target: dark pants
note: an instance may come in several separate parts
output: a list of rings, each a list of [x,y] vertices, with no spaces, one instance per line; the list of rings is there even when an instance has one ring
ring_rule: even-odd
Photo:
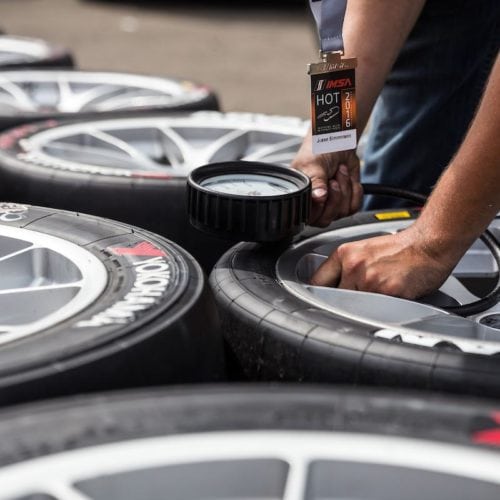
[[[362,173],[362,182],[386,184],[418,191],[427,194],[432,190],[440,175],[458,149],[467,131],[478,105],[493,62],[499,50],[500,28],[500,0],[429,0],[402,50],[388,78],[372,114],[371,130],[364,157],[365,163]],[[384,198],[375,198],[366,196],[364,209],[370,209],[404,205],[401,201]],[[480,165],[472,167],[471,173],[479,171]]]

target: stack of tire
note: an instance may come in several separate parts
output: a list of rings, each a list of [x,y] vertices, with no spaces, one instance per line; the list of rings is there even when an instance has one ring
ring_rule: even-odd
[[[1,135],[6,169],[0,174],[3,200],[0,206],[0,266],[3,276],[0,291],[0,405],[92,391],[167,384],[217,381],[225,379],[224,353],[218,317],[212,295],[200,265],[181,246],[156,234],[122,223],[74,212],[93,212],[103,216],[113,215],[111,211],[87,210],[78,204],[76,192],[83,186],[84,197],[91,202],[97,197],[125,207],[134,194],[134,186],[129,182],[122,183],[127,192],[113,199],[117,186],[106,175],[101,178],[106,191],[89,188],[89,175],[66,179],[58,187],[52,172],[46,170],[29,179],[23,174],[19,177],[10,171],[12,149],[27,140],[27,133],[46,128],[52,129],[67,122],[79,123],[86,119],[121,119],[146,114],[151,116],[195,109],[218,109],[216,95],[205,86],[177,79],[113,73],[72,70],[74,60],[68,51],[39,40],[1,35],[0,40],[0,128],[10,130]],[[60,203],[61,197],[57,193],[74,199],[76,203]],[[146,196],[141,196],[140,204],[146,205]],[[32,190],[43,196],[31,196]]]
[[[0,208],[0,238],[6,251],[0,255],[4,268],[10,270],[0,297],[0,310],[13,310],[0,319],[0,357],[5,357],[0,370],[0,404],[113,388],[222,380],[226,376],[222,337],[216,307],[199,264],[207,274],[230,244],[197,232],[189,226],[185,206],[185,181],[191,169],[211,161],[253,159],[288,164],[298,149],[308,124],[298,118],[219,112],[217,95],[206,86],[179,79],[73,69],[70,53],[41,41],[0,37],[0,47],[13,51],[0,72],[0,129],[0,184],[4,201]],[[15,303],[26,298],[37,307],[15,308]],[[84,213],[120,221],[100,220]]]
[[[0,183],[5,201],[32,204],[93,214],[140,226],[173,240],[193,254],[207,274],[230,244],[207,235],[203,236],[189,226],[185,204],[185,186],[187,175],[194,168],[210,162],[240,160],[256,160],[289,164],[306,133],[307,123],[299,118],[270,116],[245,113],[219,113],[217,96],[208,87],[188,81],[128,74],[66,70],[40,71],[26,68],[21,71],[0,71],[0,98],[5,103],[0,114],[0,129],[11,129],[0,135]]]

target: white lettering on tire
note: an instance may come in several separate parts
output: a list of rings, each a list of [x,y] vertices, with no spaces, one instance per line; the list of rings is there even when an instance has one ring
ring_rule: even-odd
[[[152,305],[156,302],[156,298],[162,296],[169,285],[171,280],[171,271],[169,263],[162,257],[154,257],[145,261],[138,262],[134,264],[135,269],[137,276],[132,289],[126,294],[124,298],[113,305],[104,311],[99,313],[87,320],[82,320],[75,325],[80,328],[89,327],[100,327],[108,325],[121,324],[126,324],[134,320],[138,312],[148,309]]]

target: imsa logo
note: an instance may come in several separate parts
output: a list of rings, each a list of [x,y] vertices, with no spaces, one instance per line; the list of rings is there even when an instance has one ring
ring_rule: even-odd
[[[320,91],[324,89],[324,85],[326,81],[325,79],[321,79],[323,80],[318,80],[316,84],[316,88],[313,90],[316,92]]]
[[[350,78],[342,78],[340,79],[330,80],[324,79],[318,80],[315,88],[315,92],[318,92],[324,90],[334,89],[348,87],[352,87],[352,82]]]

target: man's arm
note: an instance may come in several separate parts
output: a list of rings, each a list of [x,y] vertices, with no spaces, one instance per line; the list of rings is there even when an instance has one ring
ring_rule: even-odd
[[[357,57],[358,61],[356,72],[356,96],[358,108],[357,125],[360,134],[364,129],[376,100],[381,91],[385,81],[404,44],[416,22],[427,0],[348,0],[343,32],[346,57]]]
[[[394,235],[385,236],[341,245],[317,271],[312,278],[312,284],[383,293],[411,299],[430,293],[442,284],[464,253],[500,210],[500,57],[497,56],[487,87],[475,118],[458,152],[442,176],[418,220],[406,230]]]
[[[348,0],[343,30],[346,57],[358,57],[358,66],[356,71],[357,127],[360,135],[364,128],[387,76],[424,5],[426,0]],[[311,223],[322,226],[326,225],[336,218],[348,215],[359,209],[363,195],[360,183],[359,161],[354,151],[350,151],[324,155],[313,155],[312,150],[311,136],[309,131],[292,165],[296,169],[301,170],[311,178],[313,191],[313,206]]]

